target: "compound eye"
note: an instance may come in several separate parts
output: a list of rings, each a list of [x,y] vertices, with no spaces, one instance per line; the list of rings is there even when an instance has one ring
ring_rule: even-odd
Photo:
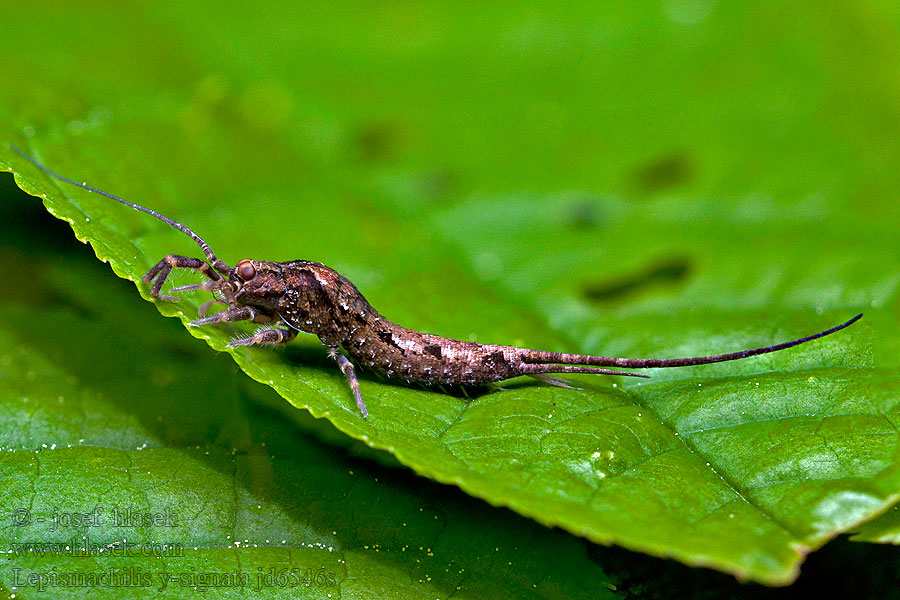
[[[257,272],[255,267],[250,259],[245,259],[236,264],[236,274],[245,282],[251,280],[256,276]]]

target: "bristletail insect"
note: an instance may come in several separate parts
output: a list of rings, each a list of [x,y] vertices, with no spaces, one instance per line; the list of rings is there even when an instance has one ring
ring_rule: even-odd
[[[200,318],[190,323],[191,327],[246,320],[264,326],[252,335],[231,341],[228,346],[274,345],[288,343],[300,332],[316,335],[327,348],[347,379],[363,417],[368,415],[353,364],[341,349],[359,365],[388,377],[428,385],[479,385],[527,375],[553,385],[571,387],[551,374],[583,373],[644,377],[648,376],[604,367],[636,369],[693,366],[741,359],[787,349],[834,333],[860,320],[861,314],[822,332],[774,345],[708,356],[662,359],[617,358],[544,351],[452,339],[403,328],[380,315],[348,279],[321,263],[302,260],[283,262],[243,259],[232,268],[216,255],[204,240],[187,227],[155,211],[60,175],[13,145],[12,149],[51,177],[101,195],[159,219],[194,240],[202,250],[206,260],[170,254],[163,258],[143,276],[143,282],[152,283],[150,295],[161,300],[179,300],[175,296],[159,294],[172,268],[194,269],[209,278],[206,282],[175,287],[169,292],[210,291],[214,297],[200,308]],[[223,304],[225,308],[211,316],[205,316],[211,304]]]

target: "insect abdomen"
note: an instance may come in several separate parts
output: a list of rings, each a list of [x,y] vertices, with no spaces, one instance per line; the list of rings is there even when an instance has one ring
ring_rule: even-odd
[[[423,333],[398,326],[379,316],[376,323],[370,327],[357,329],[342,344],[349,354],[361,365],[389,377],[430,384],[467,385],[498,381],[519,375],[516,369],[515,348],[473,343]]]

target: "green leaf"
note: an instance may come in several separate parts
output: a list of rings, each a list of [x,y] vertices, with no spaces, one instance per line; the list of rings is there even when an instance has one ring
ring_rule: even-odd
[[[481,598],[504,597],[514,588],[524,597],[584,598],[613,597],[611,580],[586,552],[582,541],[396,469],[380,467],[318,442],[285,417],[284,403],[266,388],[251,383],[159,319],[155,311],[134,301],[129,287],[107,277],[97,262],[63,244],[33,239],[39,232],[67,235],[33,216],[33,211],[7,211],[2,216],[28,217],[40,225],[0,250],[3,264],[18,264],[17,249],[32,238],[31,276],[20,278],[17,293],[0,292],[0,484],[4,488],[0,541],[3,556],[0,583],[11,598],[79,597],[87,588],[102,598],[151,597],[183,598],[199,591],[206,597],[425,598],[463,594]],[[90,282],[91,298],[79,292],[76,282]],[[68,257],[64,265],[57,261],[60,251]],[[145,514],[159,520],[147,525]]]
[[[894,544],[895,545],[900,544],[900,518],[898,506],[895,505],[885,513],[878,517],[861,525],[853,530],[851,539],[855,541],[859,541]]]
[[[523,385],[468,401],[435,392],[369,380],[362,383],[371,418],[360,419],[341,375],[314,341],[302,340],[283,353],[253,349],[233,353],[242,369],[299,407],[434,479],[576,534],[770,583],[791,582],[805,553],[897,501],[897,274],[883,260],[896,254],[896,80],[897,35],[875,5],[848,6],[839,19],[810,8],[787,19],[779,8],[718,7],[692,15],[667,2],[662,9],[634,7],[612,14],[584,14],[584,7],[551,16],[538,9],[452,9],[449,5],[381,13],[325,9],[311,18],[284,5],[249,16],[193,4],[168,15],[149,9],[43,17],[39,36],[22,37],[8,77],[20,84],[0,92],[0,108],[9,116],[0,136],[37,153],[52,168],[154,208],[198,231],[231,265],[242,257],[320,260],[349,276],[385,316],[409,327],[466,339],[608,355],[657,356],[705,354],[776,342],[818,331],[865,309],[866,318],[850,330],[795,350],[736,363],[658,372],[650,384],[580,377],[581,391]],[[197,252],[185,237],[105,199],[55,184],[4,148],[0,161],[121,275],[135,281],[166,252]],[[72,56],[89,56],[93,77],[72,78]],[[199,300],[158,308],[187,322]],[[105,32],[88,42],[71,34],[82,19]],[[221,351],[230,331],[192,330]],[[167,42],[159,56],[145,56],[161,37]],[[30,18],[18,7],[11,23]]]

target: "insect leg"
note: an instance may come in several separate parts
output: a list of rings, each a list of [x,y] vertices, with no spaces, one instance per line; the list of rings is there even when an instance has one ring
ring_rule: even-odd
[[[177,293],[200,290],[203,291],[208,291],[212,292],[218,289],[217,281],[210,280],[205,282],[178,286],[170,289],[170,292]]]
[[[350,360],[339,351],[338,347],[334,346],[329,347],[329,355],[336,360],[341,370],[347,379],[356,400],[358,407],[365,419],[368,415],[366,406],[362,398],[358,381],[353,365]]]
[[[226,322],[249,320],[254,321],[263,314],[257,309],[252,307],[243,307],[223,310],[209,317],[202,318],[189,323],[190,326],[201,326]],[[261,321],[265,321],[264,317]]]
[[[228,347],[242,346],[246,346],[258,344],[284,344],[289,342],[296,337],[296,331],[277,328],[265,328],[257,331],[254,335],[244,338],[236,339],[227,344]]]
[[[530,376],[544,383],[558,387],[577,390],[582,389],[572,385],[564,379],[548,374],[532,374]]]
[[[203,303],[198,309],[198,313],[200,317],[205,317],[211,306],[218,304],[221,305],[226,305],[228,304],[215,294],[219,289],[219,282],[210,280],[200,283],[190,284],[172,288],[168,291],[173,294],[196,291],[208,291],[214,294],[214,298]]]
[[[216,298],[214,298],[203,303],[198,309],[198,313],[200,317],[205,317],[209,310],[212,305],[219,304],[224,304],[226,303]]]
[[[160,292],[161,288],[173,267],[186,268],[197,270],[216,282],[220,281],[221,277],[209,264],[202,260],[183,256],[170,254],[165,257],[145,274],[142,278],[144,282],[149,283],[155,279],[150,292],[151,296],[165,300],[178,300],[179,298],[171,296],[160,296]]]

